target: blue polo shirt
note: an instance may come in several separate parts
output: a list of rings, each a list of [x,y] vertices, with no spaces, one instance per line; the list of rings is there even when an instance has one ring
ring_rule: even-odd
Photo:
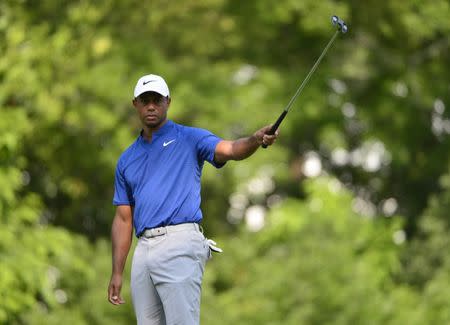
[[[199,223],[202,219],[200,190],[201,188],[200,181],[204,160],[219,168],[225,164],[215,164],[214,159],[215,148],[221,139],[207,130],[179,125],[169,120],[151,136],[153,141],[149,142],[140,135],[133,144],[124,151],[118,161],[115,174],[115,191],[113,201],[113,205],[127,205],[134,206],[133,219],[136,236],[140,236],[144,229],[190,222]]]

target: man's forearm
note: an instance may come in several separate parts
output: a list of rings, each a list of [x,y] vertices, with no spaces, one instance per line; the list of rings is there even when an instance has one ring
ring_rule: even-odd
[[[216,147],[214,155],[214,161],[217,163],[224,163],[229,160],[241,160],[246,158],[252,155],[258,148],[262,144],[271,145],[275,140],[278,134],[278,130],[274,135],[267,134],[271,128],[270,124],[269,126],[264,127],[257,131],[251,136],[243,138],[233,141],[228,140],[224,140],[220,141]]]
[[[235,160],[241,160],[246,158],[253,154],[258,148],[261,144],[258,140],[253,134],[252,136],[235,140],[232,145],[232,159]]]
[[[115,218],[113,223],[111,235],[112,237],[112,271],[113,275],[122,274],[129,251],[131,245],[132,237],[132,224],[125,222],[119,218]]]

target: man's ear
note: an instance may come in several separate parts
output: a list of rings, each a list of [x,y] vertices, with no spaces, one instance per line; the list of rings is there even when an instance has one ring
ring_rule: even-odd
[[[137,108],[137,100],[135,97],[132,101],[133,106],[136,108]]]
[[[171,97],[167,96],[167,101],[168,107],[171,103]]]

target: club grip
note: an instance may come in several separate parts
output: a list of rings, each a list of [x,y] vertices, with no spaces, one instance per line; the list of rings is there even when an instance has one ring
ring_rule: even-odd
[[[275,134],[276,131],[283,120],[287,114],[289,112],[286,110],[284,111],[283,111],[276,121],[272,126],[271,129],[265,134],[271,135]],[[261,144],[262,148],[267,148],[267,145],[265,144]]]

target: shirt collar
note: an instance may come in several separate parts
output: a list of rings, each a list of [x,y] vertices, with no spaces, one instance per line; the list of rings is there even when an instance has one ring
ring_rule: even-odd
[[[157,138],[169,133],[173,128],[174,124],[174,122],[170,120],[167,120],[165,124],[159,129],[152,134],[152,142]],[[146,143],[148,143],[148,141],[143,138],[143,130],[141,130],[139,137],[140,141],[142,141]]]

